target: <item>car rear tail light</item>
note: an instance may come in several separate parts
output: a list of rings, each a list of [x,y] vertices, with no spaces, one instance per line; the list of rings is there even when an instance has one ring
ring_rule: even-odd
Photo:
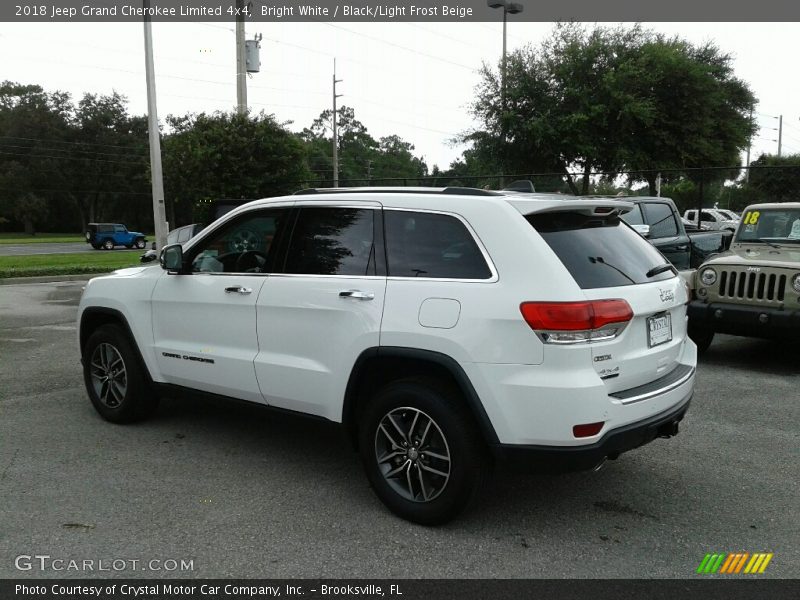
[[[595,423],[583,424],[575,425],[573,428],[573,433],[574,437],[578,438],[582,438],[589,437],[593,436],[600,432],[605,422],[597,422]]]
[[[571,344],[612,339],[617,336],[633,317],[633,311],[628,303],[621,299],[572,302],[525,302],[520,305],[520,310],[524,319],[545,343],[564,344]]]

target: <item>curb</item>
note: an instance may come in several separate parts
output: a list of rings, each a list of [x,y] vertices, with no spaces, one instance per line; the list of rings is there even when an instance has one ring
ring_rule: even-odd
[[[39,276],[25,277],[0,278],[0,286],[6,285],[32,284],[77,281],[87,281],[91,278],[110,274],[110,271],[105,273],[93,273],[66,275]]]

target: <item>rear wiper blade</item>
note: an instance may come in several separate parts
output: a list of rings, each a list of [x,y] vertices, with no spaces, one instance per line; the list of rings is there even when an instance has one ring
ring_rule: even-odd
[[[673,265],[669,263],[665,263],[657,266],[651,269],[646,273],[646,277],[650,278],[667,271],[670,270],[674,271],[677,275],[677,271]]]

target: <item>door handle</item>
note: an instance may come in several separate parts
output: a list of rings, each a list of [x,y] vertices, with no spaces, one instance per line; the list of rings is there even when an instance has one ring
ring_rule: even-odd
[[[339,294],[340,297],[349,298],[353,298],[361,300],[374,300],[374,293],[370,292],[366,292],[358,290],[347,290],[345,291],[341,291]]]
[[[685,244],[682,244],[677,246],[677,250],[682,251],[689,249],[689,245]]]
[[[224,288],[225,293],[237,293],[242,295],[246,295],[252,293],[252,289],[241,286],[233,286]]]

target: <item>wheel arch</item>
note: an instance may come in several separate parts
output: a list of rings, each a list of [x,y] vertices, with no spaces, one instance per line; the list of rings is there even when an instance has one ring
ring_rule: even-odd
[[[113,324],[121,327],[130,340],[142,369],[149,382],[153,382],[151,375],[146,362],[143,357],[136,338],[124,314],[118,310],[113,308],[96,306],[90,306],[82,311],[79,326],[79,339],[81,358],[83,360],[84,348],[88,339],[95,330],[100,327],[107,324]]]
[[[466,408],[475,420],[487,445],[498,445],[499,438],[471,381],[459,363],[451,357],[439,352],[414,348],[381,346],[364,350],[356,360],[347,383],[342,411],[342,423],[353,445],[357,448],[359,415],[366,404],[369,393],[390,381],[411,375],[432,376],[443,379],[455,387],[460,393]]]

